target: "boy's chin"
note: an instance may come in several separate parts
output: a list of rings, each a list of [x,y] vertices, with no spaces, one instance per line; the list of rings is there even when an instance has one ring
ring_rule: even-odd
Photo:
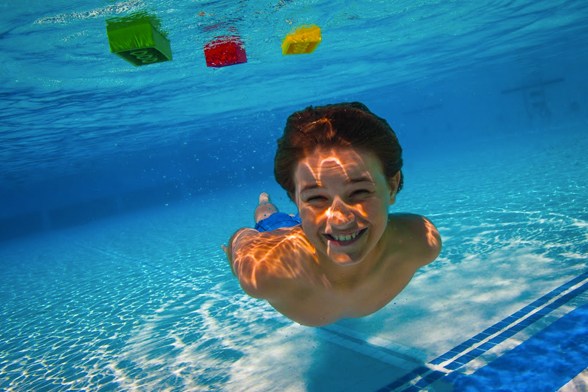
[[[345,254],[331,253],[332,254],[328,254],[328,257],[334,264],[342,266],[352,266],[361,263],[361,259],[358,259],[354,258],[349,255]]]

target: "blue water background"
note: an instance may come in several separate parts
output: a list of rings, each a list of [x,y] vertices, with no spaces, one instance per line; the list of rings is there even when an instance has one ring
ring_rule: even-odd
[[[528,132],[565,133],[586,127],[586,48],[585,5],[577,1],[495,3],[488,5],[459,3],[364,1],[350,5],[342,1],[275,2],[271,1],[210,2],[182,5],[166,2],[128,1],[97,6],[94,2],[82,2],[73,9],[69,4],[57,2],[24,6],[3,5],[1,50],[6,59],[1,66],[0,162],[2,169],[0,217],[21,216],[22,231],[10,221],[13,235],[34,231],[47,225],[41,214],[61,216],[61,207],[127,195],[114,205],[90,204],[98,217],[126,208],[186,198],[212,190],[245,186],[252,178],[271,179],[274,146],[288,114],[308,105],[360,99],[392,123],[405,148],[407,165],[439,153],[446,158],[480,144],[495,147],[519,143],[511,136]],[[136,68],[109,52],[104,20],[144,10],[158,17],[172,44],[174,61]],[[205,68],[202,47],[212,37],[232,33],[241,34],[250,58],[247,64],[219,69]],[[281,56],[279,45],[286,33],[296,26],[313,22],[323,27],[323,43],[311,56]],[[77,220],[92,220],[92,215]]]
[[[487,3],[422,1],[261,1],[176,3],[163,1],[1,4],[0,63],[0,311],[0,389],[116,389],[345,390],[374,390],[402,375],[400,367],[324,339],[317,331],[294,325],[263,303],[242,294],[219,248],[236,228],[250,224],[258,192],[268,190],[285,212],[294,208],[273,180],[272,163],[276,140],[289,113],[309,105],[358,99],[391,122],[405,150],[405,187],[392,210],[427,214],[441,230],[445,246],[439,260],[421,271],[405,291],[381,312],[361,320],[345,320],[337,326],[370,345],[404,353],[416,363],[429,361],[585,270],[588,247],[587,132],[588,7],[579,1],[520,1]],[[104,20],[146,10],[159,16],[172,44],[174,61],[137,68],[109,53]],[[201,47],[214,36],[236,32],[244,38],[249,63],[220,69],[206,69]],[[313,22],[323,27],[323,42],[312,56],[283,57],[278,49],[282,38],[293,26]]]

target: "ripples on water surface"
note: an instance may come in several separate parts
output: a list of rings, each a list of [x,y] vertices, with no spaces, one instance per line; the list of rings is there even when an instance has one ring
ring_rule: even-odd
[[[491,3],[424,1],[208,1],[186,3],[132,0],[98,5],[94,2],[41,2],[1,5],[0,49],[7,60],[0,63],[0,219],[16,211],[23,214],[60,210],[74,196],[91,201],[165,185],[183,197],[155,204],[156,208],[0,243],[0,390],[246,390],[376,390],[407,370],[390,358],[397,354],[414,367],[431,360],[586,270],[588,231],[586,107],[587,9],[582,1],[496,1]],[[271,161],[276,139],[288,113],[307,104],[360,99],[391,122],[404,146],[406,184],[393,210],[426,214],[438,225],[445,243],[440,259],[418,273],[406,290],[383,310],[361,320],[346,320],[335,326],[348,340],[324,330],[295,326],[263,303],[242,294],[219,247],[237,227],[248,225],[259,191],[269,191],[283,208],[291,206],[272,180]],[[175,61],[136,69],[108,52],[104,20],[139,11],[157,14],[170,38]],[[210,38],[237,30],[247,44],[249,63],[233,67],[206,70],[201,48]],[[317,22],[323,29],[323,43],[311,57],[283,58],[279,51],[280,39],[295,25]]]

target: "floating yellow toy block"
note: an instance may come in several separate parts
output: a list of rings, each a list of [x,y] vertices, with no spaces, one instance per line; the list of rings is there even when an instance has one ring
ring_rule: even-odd
[[[166,61],[172,60],[172,55],[170,43],[166,36],[158,30],[159,24],[157,20],[150,16],[141,13],[141,15],[107,20],[107,34],[111,52],[116,54],[136,66],[146,65]]]
[[[311,53],[314,51],[321,41],[321,28],[315,25],[311,25],[307,26],[302,26],[286,36],[282,43],[282,55],[301,54],[306,54]]]

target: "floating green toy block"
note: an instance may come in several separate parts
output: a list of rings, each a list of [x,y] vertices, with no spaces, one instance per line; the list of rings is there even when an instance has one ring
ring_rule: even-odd
[[[152,18],[143,15],[139,17],[131,17],[119,19],[114,19],[107,21],[107,34],[111,52],[116,54],[136,66],[140,66],[172,60],[172,54],[169,39],[157,29],[158,23],[153,23]]]

